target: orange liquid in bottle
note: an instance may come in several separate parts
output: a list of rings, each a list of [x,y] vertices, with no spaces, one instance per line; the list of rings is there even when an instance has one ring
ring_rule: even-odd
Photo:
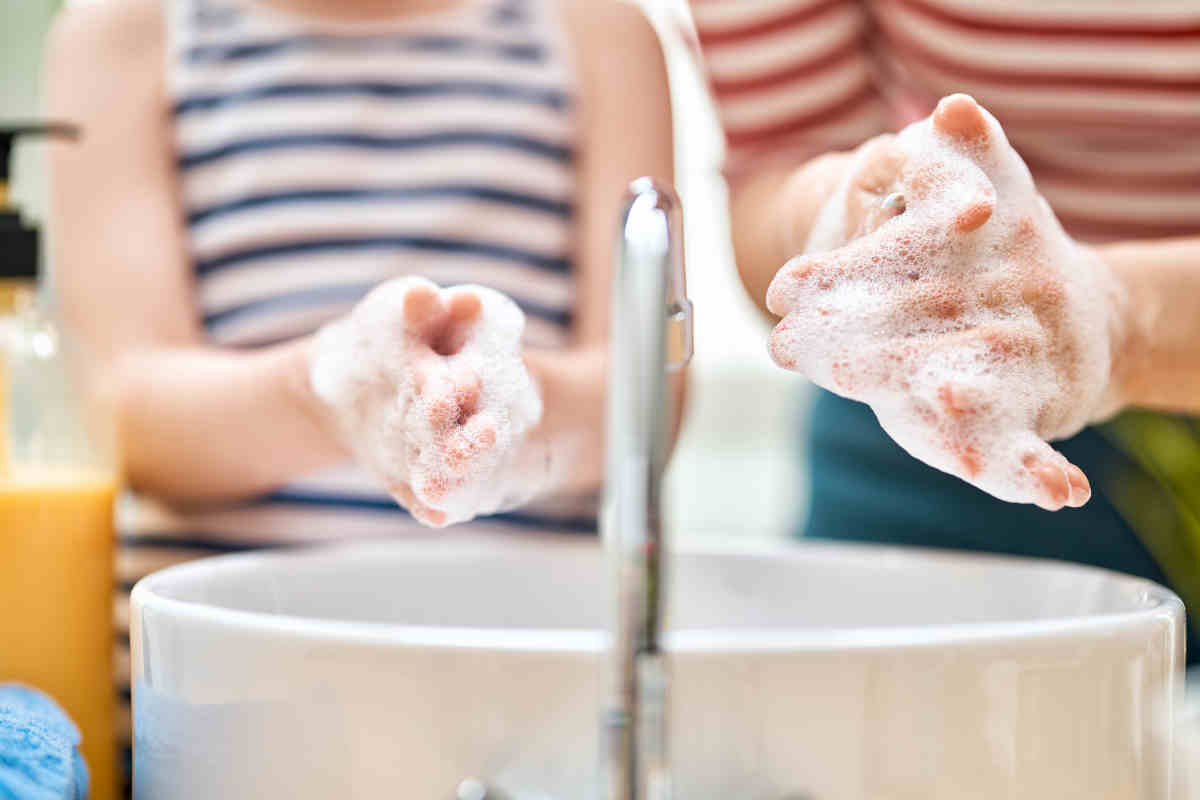
[[[63,472],[40,475],[0,475],[0,680],[23,682],[47,692],[62,706],[82,732],[82,751],[90,771],[92,800],[112,800],[116,792],[115,763],[115,717],[112,662],[113,518],[116,483],[111,475]]]

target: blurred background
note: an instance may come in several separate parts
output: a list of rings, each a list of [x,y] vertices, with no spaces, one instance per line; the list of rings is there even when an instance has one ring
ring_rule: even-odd
[[[806,514],[805,426],[814,391],[800,376],[776,368],[767,356],[765,341],[770,324],[745,294],[733,265],[728,230],[726,186],[722,177],[723,143],[707,88],[687,42],[692,29],[686,0],[638,0],[660,32],[671,75],[676,141],[676,183],[684,206],[689,294],[695,308],[695,356],[690,373],[691,389],[684,427],[666,478],[667,521],[677,540],[749,538],[780,539],[798,531]],[[106,2],[102,0],[4,0],[0,23],[0,120],[20,120],[38,117],[40,74],[46,32],[55,14],[63,5]],[[32,142],[17,146],[12,198],[30,220],[48,226],[45,146]],[[123,631],[128,621],[127,604],[118,598],[117,629]],[[128,652],[119,652],[117,675],[128,677]],[[1193,761],[1200,759],[1200,745],[1188,739]],[[54,265],[48,264],[52,298]]]
[[[685,428],[668,475],[667,511],[674,530],[687,537],[782,536],[795,530],[804,512],[803,422],[810,391],[801,378],[773,367],[765,351],[768,323],[747,298],[734,270],[727,228],[725,186],[720,173],[723,144],[706,87],[681,34],[691,25],[685,0],[641,0],[662,36],[671,74],[676,130],[688,133],[677,137],[677,186],[684,202],[689,292],[696,309],[695,356]],[[36,116],[43,40],[56,9],[67,3],[104,2],[97,0],[7,0],[0,29],[0,118],[18,119]],[[43,145],[28,142],[17,146],[13,195],[28,217],[45,224],[46,184]]]

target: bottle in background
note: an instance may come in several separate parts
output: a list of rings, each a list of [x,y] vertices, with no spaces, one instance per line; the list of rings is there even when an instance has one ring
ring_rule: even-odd
[[[82,751],[90,771],[92,800],[112,800],[116,791],[112,642],[114,508],[117,480],[110,430],[74,385],[68,350],[51,318],[40,307],[37,296],[38,236],[7,203],[6,172],[0,172],[0,681],[15,680],[41,689],[56,699],[82,731]],[[15,134],[62,132],[69,129],[27,126],[0,130],[0,164],[6,164],[8,145]]]

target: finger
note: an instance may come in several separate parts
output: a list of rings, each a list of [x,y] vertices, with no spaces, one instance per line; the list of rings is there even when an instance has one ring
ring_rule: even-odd
[[[453,434],[447,446],[445,456],[447,467],[456,474],[462,474],[468,471],[473,462],[496,446],[497,437],[495,421],[488,414],[478,414],[470,419],[460,430]]]
[[[434,472],[426,475],[414,491],[417,500],[432,511],[434,507],[441,504],[452,490],[460,486],[461,482],[446,474]]]
[[[1079,507],[1083,505],[1090,499],[1092,492],[1089,481],[1080,468],[1068,462],[1067,469],[1068,480],[1071,490],[1071,495],[1067,505],[1071,507]]]
[[[932,278],[905,287],[906,291],[895,302],[891,310],[888,328],[893,330],[898,326],[902,329],[924,325],[930,320],[945,322],[956,320],[966,313],[968,306],[967,292],[959,285]]]
[[[440,393],[445,393],[451,384],[445,359],[430,353],[417,361],[413,369],[413,388],[417,397],[436,396]]]
[[[855,159],[850,185],[845,201],[845,230],[851,239],[869,233],[903,210],[902,204],[893,203],[884,208],[883,199],[896,191],[901,173],[907,157],[893,134],[884,134],[864,144]]]
[[[991,408],[991,404],[984,393],[977,388],[958,383],[948,381],[939,386],[937,393],[937,399],[940,410],[948,419],[956,423],[963,423],[976,418],[985,413]]]
[[[388,490],[390,494],[397,503],[406,509],[420,522],[432,527],[442,527],[446,521],[446,516],[444,512],[430,508],[417,499],[410,485],[406,483],[398,483],[390,486]]]
[[[423,382],[421,396],[425,403],[424,413],[431,428],[437,435],[445,435],[457,426],[461,411],[457,398],[457,387],[442,359],[429,359],[425,364],[424,372],[426,376]]]
[[[985,465],[984,454],[977,442],[964,430],[955,430],[947,438],[947,448],[955,460],[959,471],[959,475],[970,481],[976,480],[983,470]]]
[[[940,100],[932,116],[932,124],[934,129],[957,142],[974,146],[985,144],[988,140],[988,123],[981,108],[972,96],[958,92]]]
[[[980,166],[972,160],[959,158],[952,165],[945,157],[931,156],[911,163],[900,180],[901,189],[905,196],[906,211],[916,212],[909,215],[922,219],[925,232],[942,230],[954,233],[970,233],[982,227],[995,212],[996,192],[994,185]]]
[[[480,375],[473,369],[462,364],[455,369],[454,380],[454,387],[455,401],[459,407],[459,424],[464,424],[477,410],[480,400],[482,389]]]
[[[940,101],[931,118],[932,127],[960,149],[966,149],[973,157],[979,149],[990,141],[989,121],[983,110],[971,96],[964,94],[955,94],[944,98]],[[970,182],[975,185],[955,211],[953,225],[954,230],[963,233],[969,233],[983,226],[995,211],[995,189],[980,168],[977,180]]]
[[[408,483],[396,483],[388,487],[389,494],[401,505],[406,508],[410,508],[417,503],[415,496]]]
[[[448,302],[448,313],[436,348],[438,352],[444,355],[452,355],[459,352],[466,343],[482,313],[482,302],[476,293],[469,291],[458,291],[453,294]]]
[[[938,415],[944,422],[947,448],[956,460],[963,476],[972,482],[981,474],[985,465],[985,455],[976,433],[980,424],[987,424],[981,419],[991,410],[992,405],[984,392],[975,387],[948,381],[939,386],[936,394]]]
[[[1080,469],[1069,463],[1063,456],[1041,440],[1033,440],[1021,460],[1021,465],[1028,475],[1035,490],[1034,503],[1045,510],[1056,511],[1074,502],[1081,506],[1090,496],[1090,486],[1085,493],[1083,487],[1087,480]],[[1079,488],[1075,489],[1072,484],[1072,476]]]
[[[894,134],[883,134],[863,143],[855,160],[856,166],[852,181],[856,188],[876,194],[884,192],[898,177],[906,159],[906,155],[900,147]]]
[[[825,332],[832,316],[837,312],[833,309],[817,308],[815,317],[811,311],[788,314],[774,327],[767,341],[768,352],[773,361],[782,368],[803,374],[828,389],[844,396],[859,399],[866,391],[891,378],[891,371],[901,360],[900,352],[908,349],[906,345],[889,343],[884,345],[851,341],[834,351]]]
[[[797,340],[801,333],[797,325],[796,316],[788,314],[774,328],[768,339],[768,352],[773,361],[783,369],[797,371],[799,365],[797,355],[805,343]]]
[[[833,289],[847,278],[887,268],[891,261],[888,254],[907,247],[901,240],[911,236],[914,228],[904,225],[892,225],[853,240],[843,246],[827,252],[800,255],[791,259],[777,272],[768,288],[765,300],[769,312],[782,317],[795,310],[808,307],[814,298]],[[915,260],[915,253],[906,249],[907,254]]]
[[[813,376],[822,386],[845,397],[867,401],[882,387],[905,392],[910,390],[910,378],[919,357],[924,351],[920,346],[909,342],[889,342],[883,345],[863,348],[854,352],[843,352],[829,362],[828,384],[817,376]]]
[[[902,191],[895,191],[884,195],[872,196],[870,205],[863,214],[862,220],[858,226],[859,235],[865,235],[874,231],[890,220],[904,213],[907,209],[907,201]]]
[[[461,290],[453,293],[449,302],[449,311],[451,319],[456,322],[468,323],[474,321],[480,314],[482,310],[482,302],[477,293]]]
[[[992,366],[1009,366],[1039,357],[1045,346],[1045,340],[1038,327],[1029,323],[1004,321],[986,323],[967,329],[938,336],[935,342],[929,346],[928,351],[944,354],[952,362],[958,354],[973,354]]]
[[[982,487],[981,478],[990,472],[989,453],[969,425],[957,425],[950,421],[935,402],[928,402],[919,396],[908,395],[907,404],[889,403],[881,406],[871,405],[881,426],[896,443],[912,456],[940,470],[958,477],[974,485]]]
[[[429,527],[444,527],[447,523],[447,516],[445,512],[425,506],[419,503],[410,510],[416,520]]]
[[[954,229],[962,234],[972,232],[983,226],[993,215],[995,208],[995,190],[990,185],[980,190],[957,214],[954,219]]]
[[[460,408],[454,396],[454,390],[440,389],[436,395],[430,395],[430,400],[427,411],[427,418],[430,426],[436,434],[444,436],[452,431],[458,425],[461,412]]]
[[[406,331],[424,340],[429,340],[441,326],[445,315],[445,308],[438,291],[433,285],[422,283],[409,289],[405,295],[403,305],[403,316]]]
[[[481,383],[478,374],[467,366],[457,366],[452,373],[442,358],[422,361],[419,382],[421,386],[420,394],[428,401],[428,419],[435,432],[447,435],[455,428],[464,424],[477,410],[481,395]]]
[[[1020,286],[1021,301],[1028,306],[1040,323],[1049,330],[1058,330],[1066,313],[1066,291],[1062,281],[1052,276],[1044,274],[1036,274],[1026,279]]]

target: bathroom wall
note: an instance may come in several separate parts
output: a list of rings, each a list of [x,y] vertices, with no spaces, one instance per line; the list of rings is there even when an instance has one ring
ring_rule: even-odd
[[[3,0],[0,4],[0,123],[32,118],[37,114],[41,59],[45,35],[56,10],[61,4],[60,0]],[[46,207],[45,164],[41,146],[34,144],[19,145],[15,157],[16,180],[13,185],[14,198],[32,218],[42,219]]]

